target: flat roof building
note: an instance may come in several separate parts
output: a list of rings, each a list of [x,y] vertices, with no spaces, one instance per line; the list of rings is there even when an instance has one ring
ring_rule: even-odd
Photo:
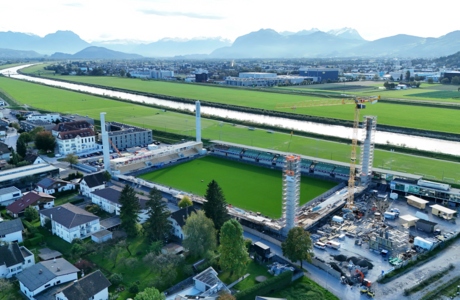
[[[45,163],[29,165],[26,166],[0,171],[0,188],[8,187],[13,185],[19,188],[24,188],[33,186],[37,182],[44,177],[55,177],[59,176],[59,168],[53,166]],[[26,177],[30,179],[27,181],[20,180]]]
[[[153,139],[152,130],[121,123],[115,122],[106,122],[106,128],[108,132],[109,138],[116,147],[120,150],[138,146],[146,146],[152,143]],[[114,146],[110,147],[114,150],[113,147]]]

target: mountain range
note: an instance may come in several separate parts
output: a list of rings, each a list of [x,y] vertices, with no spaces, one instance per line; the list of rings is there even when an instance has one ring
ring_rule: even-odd
[[[460,51],[460,31],[454,31],[438,38],[427,38],[401,34],[372,41],[364,40],[355,29],[345,28],[323,32],[316,28],[294,32],[277,32],[272,29],[263,29],[240,36],[232,43],[228,40],[220,38],[197,38],[189,40],[183,40],[166,38],[152,43],[144,43],[137,41],[117,40],[87,43],[72,31],[59,31],[40,37],[36,35],[16,32],[0,32],[0,58],[37,58],[49,54],[51,58],[62,59],[97,59],[101,58],[124,59],[147,57],[173,57],[177,56],[188,57],[233,59],[238,58],[316,58],[349,57],[438,57],[452,54]]]

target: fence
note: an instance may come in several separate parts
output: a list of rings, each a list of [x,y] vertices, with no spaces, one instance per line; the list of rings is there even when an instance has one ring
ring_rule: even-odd
[[[325,271],[329,274],[338,279],[342,278],[341,277],[341,273],[335,270],[329,265],[321,261],[314,257],[313,259],[312,257],[312,261],[311,263],[315,266]]]
[[[244,231],[245,231],[260,238],[265,240],[278,246],[281,246],[281,241],[278,240],[270,236],[260,232],[254,229],[252,229],[246,226],[242,225]]]

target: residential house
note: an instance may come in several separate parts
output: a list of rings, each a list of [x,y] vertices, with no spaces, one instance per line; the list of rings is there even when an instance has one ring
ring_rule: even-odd
[[[22,191],[17,188],[13,186],[9,187],[0,189],[0,205],[2,206],[6,206],[12,203],[23,196]]]
[[[51,195],[57,192],[67,191],[70,190],[74,190],[75,188],[75,184],[71,182],[66,181],[59,179],[48,178],[44,178],[37,183],[37,190],[40,192],[45,193]]]
[[[15,220],[1,222],[0,225],[0,241],[5,242],[22,242],[23,240],[22,233],[24,229],[21,219],[13,219]]]
[[[193,277],[194,285],[192,288],[188,287],[181,291],[177,293],[169,295],[165,300],[185,300],[190,299],[190,295],[195,297],[192,299],[217,299],[221,293],[226,293],[231,294],[231,291],[227,287],[218,277],[218,273],[211,267],[210,267],[205,270],[197,275]]]
[[[52,233],[60,237],[70,243],[77,238],[82,239],[91,236],[91,234],[100,230],[100,223],[99,217],[83,209],[69,203],[67,203],[60,206],[42,210],[39,212],[41,225],[45,227],[46,222],[49,220],[51,224]]]
[[[16,218],[21,215],[22,215],[25,209],[30,206],[34,207],[37,210],[45,209],[49,208],[54,207],[54,201],[55,197],[41,192],[31,191],[24,194],[23,197],[7,206],[6,209],[7,213]]]
[[[24,159],[24,160],[28,162],[33,165],[35,164],[39,164],[46,163],[41,157],[35,154],[27,153]]]
[[[73,122],[66,122],[60,123],[55,126],[52,131],[53,136],[55,136],[58,150],[61,155],[66,155],[72,153],[79,153],[91,150],[95,150],[99,148],[96,142],[95,132],[93,130],[93,126],[89,123],[85,121],[75,121]]]
[[[85,176],[79,181],[80,187],[80,192],[83,196],[90,197],[91,197],[91,193],[97,190],[103,189],[105,188],[106,180],[104,176],[104,172],[98,172],[100,173],[96,173]]]
[[[192,212],[196,213],[196,209],[192,206],[190,207],[181,209],[172,213],[168,219],[171,223],[172,227],[172,234],[180,239],[184,239],[184,234],[182,229],[185,224],[186,219],[190,216]]]
[[[82,299],[107,300],[109,296],[108,288],[111,284],[101,271],[97,270],[97,271],[87,275],[79,280],[73,282],[69,285],[61,289],[55,293],[55,300],[78,300]]]
[[[29,300],[35,300],[38,294],[56,285],[77,280],[79,269],[74,266],[63,258],[40,262],[28,268],[16,276],[19,282],[21,291]]]
[[[10,278],[35,264],[35,259],[33,254],[27,248],[23,246],[19,246],[18,243],[9,243],[11,244],[0,245],[0,278]]]
[[[91,195],[92,202],[100,206],[102,210],[110,213],[120,214],[121,205],[119,201],[121,194],[122,188],[115,186],[110,187],[92,192]],[[149,199],[148,197],[137,194],[137,196],[141,209],[138,215],[138,219],[141,224],[145,222],[148,218],[148,210],[146,207],[146,203]]]
[[[11,151],[8,145],[2,142],[0,142],[0,159],[3,160],[9,160],[11,156]]]

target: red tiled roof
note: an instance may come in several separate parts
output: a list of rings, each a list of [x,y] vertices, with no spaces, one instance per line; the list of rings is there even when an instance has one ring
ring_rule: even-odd
[[[20,213],[28,207],[42,201],[45,202],[49,202],[55,199],[56,198],[47,194],[35,191],[32,191],[25,194],[24,194],[22,198],[14,202],[6,207],[6,210],[16,214]]]

